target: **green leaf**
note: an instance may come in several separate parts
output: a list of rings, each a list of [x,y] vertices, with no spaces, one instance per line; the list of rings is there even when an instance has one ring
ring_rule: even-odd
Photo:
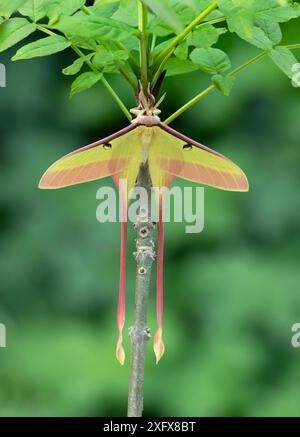
[[[50,1],[53,1],[51,0],[27,0],[24,5],[18,9],[21,14],[30,18],[35,22],[46,16],[45,4]]]
[[[97,50],[97,41],[93,39],[85,37],[73,36],[68,35],[68,39],[75,45],[79,48],[88,50],[95,51]]]
[[[293,78],[294,74],[294,67],[297,63],[298,62],[294,55],[293,54],[288,48],[280,46],[278,46],[270,51],[268,54],[271,60],[290,78]]]
[[[0,6],[0,16],[7,18],[9,18],[12,14],[13,13],[24,4],[25,4],[27,0],[2,0]]]
[[[159,44],[156,45],[153,53],[156,56],[158,54],[168,46],[173,39],[174,38],[169,38],[171,39],[168,39]]]
[[[212,81],[216,88],[220,91],[226,96],[229,96],[233,86],[235,82],[235,78],[234,77],[219,75],[221,74],[217,74],[212,77]]]
[[[211,25],[204,25],[206,26],[201,26],[193,32],[191,36],[188,40],[189,45],[191,45],[200,48],[208,48],[215,44],[218,40],[220,36],[221,35],[227,32],[227,29],[223,28],[217,28]]]
[[[241,35],[242,39],[243,39],[253,45],[263,50],[269,50],[273,47],[273,43],[272,42],[267,36],[265,32],[260,28],[256,26],[254,27],[253,28],[252,35],[251,37],[247,37],[243,35]]]
[[[231,68],[231,63],[229,58],[226,53],[218,49],[214,48],[202,49],[204,48],[196,48],[191,52],[190,58],[194,64],[197,64],[201,70],[207,73],[216,75],[222,73],[227,70]]]
[[[71,15],[75,12],[79,10],[85,3],[85,0],[51,0],[47,2],[46,3],[44,7],[46,12],[46,13],[49,18],[50,19],[49,24],[54,24],[58,20],[61,15]]]
[[[71,38],[78,38],[89,41],[92,39],[104,41],[110,41],[114,39],[123,40],[127,38],[135,32],[135,29],[123,23],[110,18],[95,16],[74,17],[62,16],[58,23],[54,27],[64,33]]]
[[[94,56],[92,61],[96,68],[105,72],[114,72],[118,71],[118,69],[124,65],[129,56],[127,52],[123,50],[114,50],[116,51],[109,50],[103,47],[98,48],[97,52]]]
[[[78,58],[69,66],[63,69],[62,72],[65,75],[74,75],[78,73],[80,73],[79,72],[83,66],[85,61],[84,58]]]
[[[116,19],[115,20],[123,22],[131,26],[136,28],[138,25],[138,18],[136,1],[122,1],[119,3],[119,7],[118,9],[115,13],[112,18]],[[100,0],[99,3],[103,5],[103,0]],[[98,3],[97,1],[96,4]]]
[[[156,15],[164,22],[172,28],[176,33],[180,33],[183,31],[183,27],[179,17],[174,10],[170,1],[168,0],[142,0],[144,4],[148,6],[151,11]]]
[[[195,14],[193,10],[191,8],[184,4],[184,2],[182,1],[171,0],[173,9],[179,19],[181,23],[181,25],[185,27],[187,25],[195,18]],[[198,9],[198,14],[202,9],[206,9],[205,8],[200,6]]]
[[[254,0],[218,0],[218,4],[221,11],[226,17],[228,25],[229,30],[238,34],[239,35],[243,35],[250,38],[252,35],[252,30],[254,22]]]
[[[160,37],[164,37],[169,35],[174,34],[174,28],[159,16],[153,16],[149,16],[148,28],[149,32],[155,35]],[[174,11],[177,15],[180,21],[182,29],[194,19],[195,15],[193,11],[182,3],[181,1],[179,2],[172,0],[172,4]],[[198,6],[198,12],[205,8],[200,5]]]
[[[188,45],[186,41],[184,41],[175,49],[174,53],[177,58],[182,60],[186,60],[188,56]]]
[[[183,0],[182,3],[184,3],[188,6],[197,14],[199,14],[199,11],[203,10],[211,4],[213,2],[210,0]]]
[[[270,22],[266,20],[259,20],[258,19],[257,24],[263,31],[268,38],[272,43],[274,45],[276,45],[280,43],[282,39],[282,34],[281,29],[279,24],[274,22]]]
[[[71,94],[70,92],[71,97],[78,93],[82,92],[90,88],[100,81],[102,77],[102,73],[88,72],[86,72],[77,77],[71,86]]]
[[[36,25],[28,22],[25,18],[13,18],[4,22],[0,26],[0,52],[1,52],[14,45],[25,38],[36,30]]]
[[[12,58],[13,61],[24,59],[29,59],[37,57],[47,56],[62,51],[67,48],[72,44],[62,36],[50,36],[38,40],[24,46],[20,48],[17,52]]]
[[[103,17],[110,18],[116,13],[119,8],[120,4],[118,1],[110,2],[112,3],[103,4],[103,1],[101,0],[101,2],[95,3],[94,6],[88,7],[88,9],[93,13],[91,14],[97,15]]]
[[[254,5],[255,19],[260,20],[264,20],[272,22],[286,22],[292,19],[300,16],[300,5],[297,3],[292,3],[288,0],[256,0]]]
[[[149,32],[153,34],[158,37],[165,37],[169,35],[173,35],[175,33],[174,32],[170,26],[169,26],[157,17],[154,17],[153,19],[149,21],[148,28]]]
[[[177,58],[170,58],[166,64],[166,68],[167,72],[166,75],[169,76],[179,75],[189,73],[195,71],[199,69],[199,67],[188,60],[181,60]]]

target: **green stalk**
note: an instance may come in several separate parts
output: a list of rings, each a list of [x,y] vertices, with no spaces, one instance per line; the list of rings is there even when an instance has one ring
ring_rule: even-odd
[[[170,123],[179,116],[187,110],[209,94],[216,89],[214,85],[211,85],[206,89],[187,102],[186,104],[181,107],[170,116],[164,121],[164,124],[168,124]]]
[[[147,87],[148,81],[148,47],[147,24],[147,19],[148,13],[147,8],[141,0],[137,0],[138,14],[138,25],[140,45],[140,63],[141,75],[140,79],[145,91]]]
[[[291,50],[298,49],[300,49],[300,44],[290,44],[292,45],[288,45],[285,47]]]
[[[82,6],[80,7],[82,8],[80,8],[82,12],[83,12],[87,15],[93,15],[91,11],[84,5]]]
[[[181,34],[177,35],[165,49],[157,56],[155,65],[158,66],[165,58],[171,52],[191,33],[196,26],[200,23],[214,10],[218,7],[218,3],[214,2],[209,6],[196,17],[184,30]]]
[[[201,100],[209,94],[216,89],[215,85],[210,85],[210,86],[198,94],[175,112],[164,121],[165,124],[169,124],[175,119]],[[267,52],[262,52],[239,66],[228,74],[229,77],[235,76],[249,66],[254,64],[265,57],[267,54]],[[291,50],[296,49],[300,49],[300,44],[293,44],[291,45],[286,45],[285,47]]]
[[[222,22],[226,21],[226,17],[224,16],[225,17],[221,17],[205,21],[205,22],[200,24],[198,27],[203,27],[208,25],[212,25]]]
[[[131,121],[132,117],[130,113],[120,98],[105,78],[106,77],[102,76],[101,81],[109,93],[116,102],[122,111],[129,121]],[[85,55],[76,45],[72,44],[71,47],[76,54],[83,59],[84,59],[85,62],[93,72],[99,72],[99,71]],[[37,29],[48,35],[52,36],[56,36],[57,34],[49,29],[41,25],[37,25]]]

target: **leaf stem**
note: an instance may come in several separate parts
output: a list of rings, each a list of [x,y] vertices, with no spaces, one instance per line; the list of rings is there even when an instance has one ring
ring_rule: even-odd
[[[147,87],[148,81],[148,45],[147,24],[148,10],[144,3],[143,4],[141,0],[137,0],[138,14],[138,25],[140,45],[140,64],[141,74],[140,78],[145,91]]]
[[[216,89],[215,85],[211,85],[198,94],[181,107],[164,121],[165,124],[169,124],[175,119],[201,100],[209,94]],[[233,77],[245,69],[249,66],[254,64],[264,58],[267,54],[267,52],[262,52],[250,59],[233,70],[228,74],[229,77]],[[296,49],[300,49],[300,44],[293,44],[284,46],[291,50]]]
[[[289,44],[291,45],[286,45],[285,47],[291,50],[298,49],[300,49],[300,44]]]
[[[84,6],[80,6],[82,7],[80,8],[82,12],[83,12],[87,15],[93,15],[93,13],[89,10],[87,6],[83,5]]]
[[[132,117],[130,113],[120,98],[105,78],[106,77],[102,76],[101,81],[109,93],[116,102],[122,111],[129,121],[131,121]],[[76,45],[72,44],[71,47],[76,54],[84,60],[91,70],[95,72],[99,72],[99,71],[85,55]],[[48,35],[52,36],[56,36],[57,34],[51,30],[43,26],[38,24],[37,29]]]
[[[209,25],[211,25],[226,21],[226,17],[224,16],[222,17],[217,18],[209,20],[208,20],[202,23],[200,23],[199,27],[203,27]]]

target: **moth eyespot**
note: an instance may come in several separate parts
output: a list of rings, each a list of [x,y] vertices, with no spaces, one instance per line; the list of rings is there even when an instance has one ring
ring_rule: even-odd
[[[184,145],[183,146],[183,150],[186,151],[192,150],[192,145],[190,144],[186,144]]]
[[[104,149],[107,150],[111,149],[112,147],[111,143],[104,143],[103,146]]]

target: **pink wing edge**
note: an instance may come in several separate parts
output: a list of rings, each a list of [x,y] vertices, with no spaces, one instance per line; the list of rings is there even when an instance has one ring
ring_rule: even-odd
[[[111,135],[92,143],[75,150],[64,156],[62,159],[68,156],[70,156],[78,153],[95,147],[99,145],[107,143],[135,129],[139,125],[135,124],[131,124],[120,130]]]
[[[161,129],[170,134],[187,143],[195,146],[196,147],[208,152],[225,159],[232,162],[230,159],[218,152],[200,143],[199,143],[192,139],[179,132],[167,125],[161,122],[158,125]]]

